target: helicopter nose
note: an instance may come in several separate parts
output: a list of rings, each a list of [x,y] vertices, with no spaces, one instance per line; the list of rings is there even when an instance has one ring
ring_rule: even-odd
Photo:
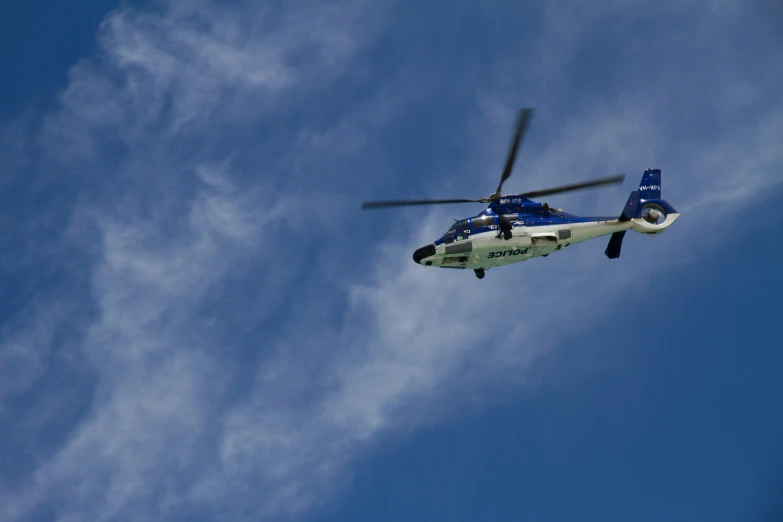
[[[415,262],[420,264],[422,259],[432,256],[436,255],[436,250],[434,244],[430,244],[416,250],[413,254],[413,259]]]

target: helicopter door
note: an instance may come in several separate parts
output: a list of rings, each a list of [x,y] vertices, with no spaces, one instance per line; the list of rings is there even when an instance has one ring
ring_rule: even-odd
[[[501,232],[505,233],[505,231],[511,232],[513,229],[513,223],[519,222],[520,218],[519,214],[513,213],[499,215],[498,218],[498,224]]]

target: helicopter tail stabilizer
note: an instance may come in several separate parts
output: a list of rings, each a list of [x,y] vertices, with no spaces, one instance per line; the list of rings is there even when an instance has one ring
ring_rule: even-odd
[[[624,222],[635,220],[630,230],[647,235],[653,235],[661,233],[679,217],[679,213],[666,201],[661,198],[661,169],[647,169],[644,173],[638,189],[631,193],[618,220]],[[612,234],[608,245],[605,254],[609,259],[619,258],[625,231],[620,231]]]
[[[673,214],[678,216],[676,209],[669,203],[661,198],[661,169],[647,169],[644,173],[638,189],[631,193],[619,221],[642,218],[647,222],[654,225],[656,216],[665,218],[668,215]]]
[[[644,200],[661,200],[661,169],[646,169],[639,186],[640,197]]]
[[[618,220],[621,222],[627,222],[637,217],[637,212],[639,211],[641,198],[639,189],[631,193],[621,214]],[[626,231],[622,230],[612,234],[608,245],[605,251],[605,255],[610,259],[614,259],[619,258],[623,241]]]

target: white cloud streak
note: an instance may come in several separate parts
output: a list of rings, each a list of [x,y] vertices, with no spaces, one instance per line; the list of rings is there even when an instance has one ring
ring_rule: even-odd
[[[105,59],[75,66],[58,112],[49,116],[39,139],[47,149],[47,164],[62,166],[83,182],[102,178],[95,199],[78,199],[66,238],[90,251],[88,295],[94,314],[77,314],[85,323],[84,336],[68,344],[68,364],[87,367],[95,384],[90,396],[76,395],[90,410],[69,425],[66,437],[11,486],[5,476],[0,512],[5,520],[25,520],[38,510],[51,509],[60,520],[197,520],[199,516],[241,520],[306,514],[347,487],[351,463],[371,449],[381,435],[439,420],[483,389],[490,378],[524,382],[529,361],[613,306],[613,296],[676,254],[716,204],[742,209],[780,179],[781,112],[723,131],[715,140],[672,155],[671,118],[659,118],[672,101],[648,88],[576,112],[555,133],[546,117],[535,122],[550,133],[549,144],[525,160],[525,186],[548,186],[593,169],[638,165],[666,155],[664,195],[687,214],[669,233],[653,241],[630,236],[657,256],[611,265],[601,255],[604,245],[584,246],[477,280],[472,275],[424,269],[411,263],[410,251],[436,237],[450,220],[450,211],[435,210],[422,222],[400,215],[377,248],[323,234],[356,225],[346,210],[319,212],[296,206],[309,194],[287,194],[273,178],[294,163],[335,165],[341,158],[359,156],[386,119],[392,120],[415,95],[379,96],[382,105],[352,104],[330,129],[308,123],[282,148],[273,140],[259,153],[245,136],[250,122],[296,111],[296,102],[325,103],[330,83],[341,82],[381,30],[380,12],[361,3],[343,2],[273,11],[200,2],[155,13],[125,10],[109,15],[100,33]],[[17,356],[23,364],[0,393],[31,394],[46,365],[54,364],[49,333],[21,323],[12,335],[3,334],[0,362]],[[487,90],[475,130],[484,139],[464,174],[501,161],[508,129],[497,121],[509,94]],[[626,194],[612,191],[565,198],[563,204],[599,212],[620,211]],[[314,191],[313,197],[338,197],[356,173],[327,173],[336,188]],[[751,87],[741,80],[725,86],[713,99],[717,105]],[[542,40],[562,32],[557,9],[551,8]],[[261,180],[242,174],[260,160]],[[567,54],[585,44],[576,30]],[[561,314],[574,318],[566,331],[558,331]],[[358,248],[372,248],[367,257],[353,257]],[[541,78],[559,78],[563,70],[556,68]],[[269,326],[260,336],[255,323]]]

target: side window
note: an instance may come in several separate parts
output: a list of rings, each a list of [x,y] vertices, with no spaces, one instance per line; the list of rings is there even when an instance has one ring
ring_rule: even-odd
[[[466,236],[468,233],[468,220],[462,220],[457,223],[457,232],[458,236]]]
[[[499,221],[502,223],[506,223],[510,224],[514,222],[519,220],[519,218],[518,214],[504,214],[499,217]]]
[[[476,230],[481,228],[485,228],[494,225],[494,218],[491,216],[480,216],[471,220],[471,229]]]

